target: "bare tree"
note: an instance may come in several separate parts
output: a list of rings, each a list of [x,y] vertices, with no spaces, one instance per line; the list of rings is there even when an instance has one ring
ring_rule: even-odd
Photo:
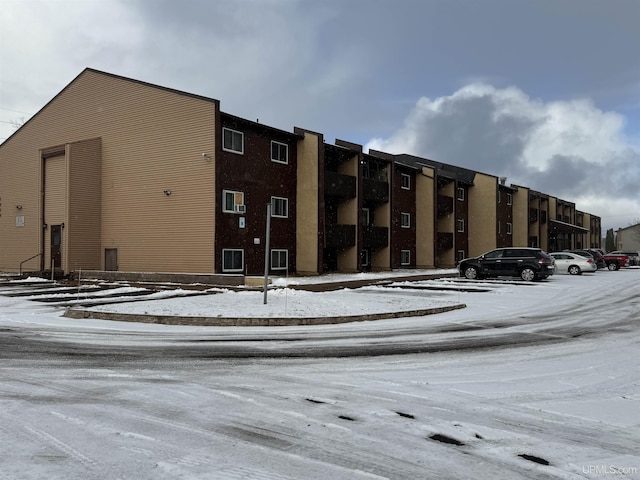
[[[16,120],[11,120],[10,122],[14,129],[17,130],[23,125],[27,122],[26,121],[25,117],[21,117],[20,119]]]

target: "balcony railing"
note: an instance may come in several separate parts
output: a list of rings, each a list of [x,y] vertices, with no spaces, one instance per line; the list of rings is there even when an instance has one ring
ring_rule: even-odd
[[[348,175],[340,174],[336,172],[329,171],[325,171],[324,176],[324,191],[326,196],[345,198],[356,198],[356,177]]]
[[[445,232],[437,232],[437,251],[440,252],[447,250],[452,249],[454,244],[454,237],[453,233]]]
[[[531,223],[535,223],[538,219],[538,210],[536,209],[530,209],[529,218],[529,222]]]
[[[386,227],[367,226],[363,228],[364,235],[363,236],[363,244],[364,248],[377,249],[386,247],[388,245],[389,229]]]
[[[340,248],[345,247],[351,247],[356,245],[356,225],[340,224],[327,225],[326,234],[326,247],[335,247]]]
[[[384,182],[365,178],[363,180],[363,197],[365,202],[370,202],[385,203],[389,201],[389,186],[388,182]]]
[[[453,213],[454,209],[454,202],[453,197],[439,194],[437,196],[437,216],[440,217]]]

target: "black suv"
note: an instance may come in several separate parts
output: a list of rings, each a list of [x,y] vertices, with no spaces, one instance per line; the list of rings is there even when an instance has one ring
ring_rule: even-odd
[[[460,276],[470,279],[480,279],[488,277],[507,276],[520,276],[524,281],[542,280],[553,274],[555,270],[555,262],[547,253],[538,248],[519,248],[509,247],[493,250],[475,258],[470,258],[462,260],[459,265]]]

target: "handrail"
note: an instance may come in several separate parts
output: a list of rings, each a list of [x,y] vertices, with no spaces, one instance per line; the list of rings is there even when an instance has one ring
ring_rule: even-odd
[[[42,255],[42,253],[39,253],[21,262],[20,263],[19,272],[21,276],[22,274],[22,265],[27,262],[33,259]]]

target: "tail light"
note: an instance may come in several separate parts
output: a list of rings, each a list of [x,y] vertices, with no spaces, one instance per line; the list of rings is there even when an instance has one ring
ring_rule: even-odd
[[[592,262],[593,264],[593,260],[591,259],[587,259],[587,263],[591,264]]]

